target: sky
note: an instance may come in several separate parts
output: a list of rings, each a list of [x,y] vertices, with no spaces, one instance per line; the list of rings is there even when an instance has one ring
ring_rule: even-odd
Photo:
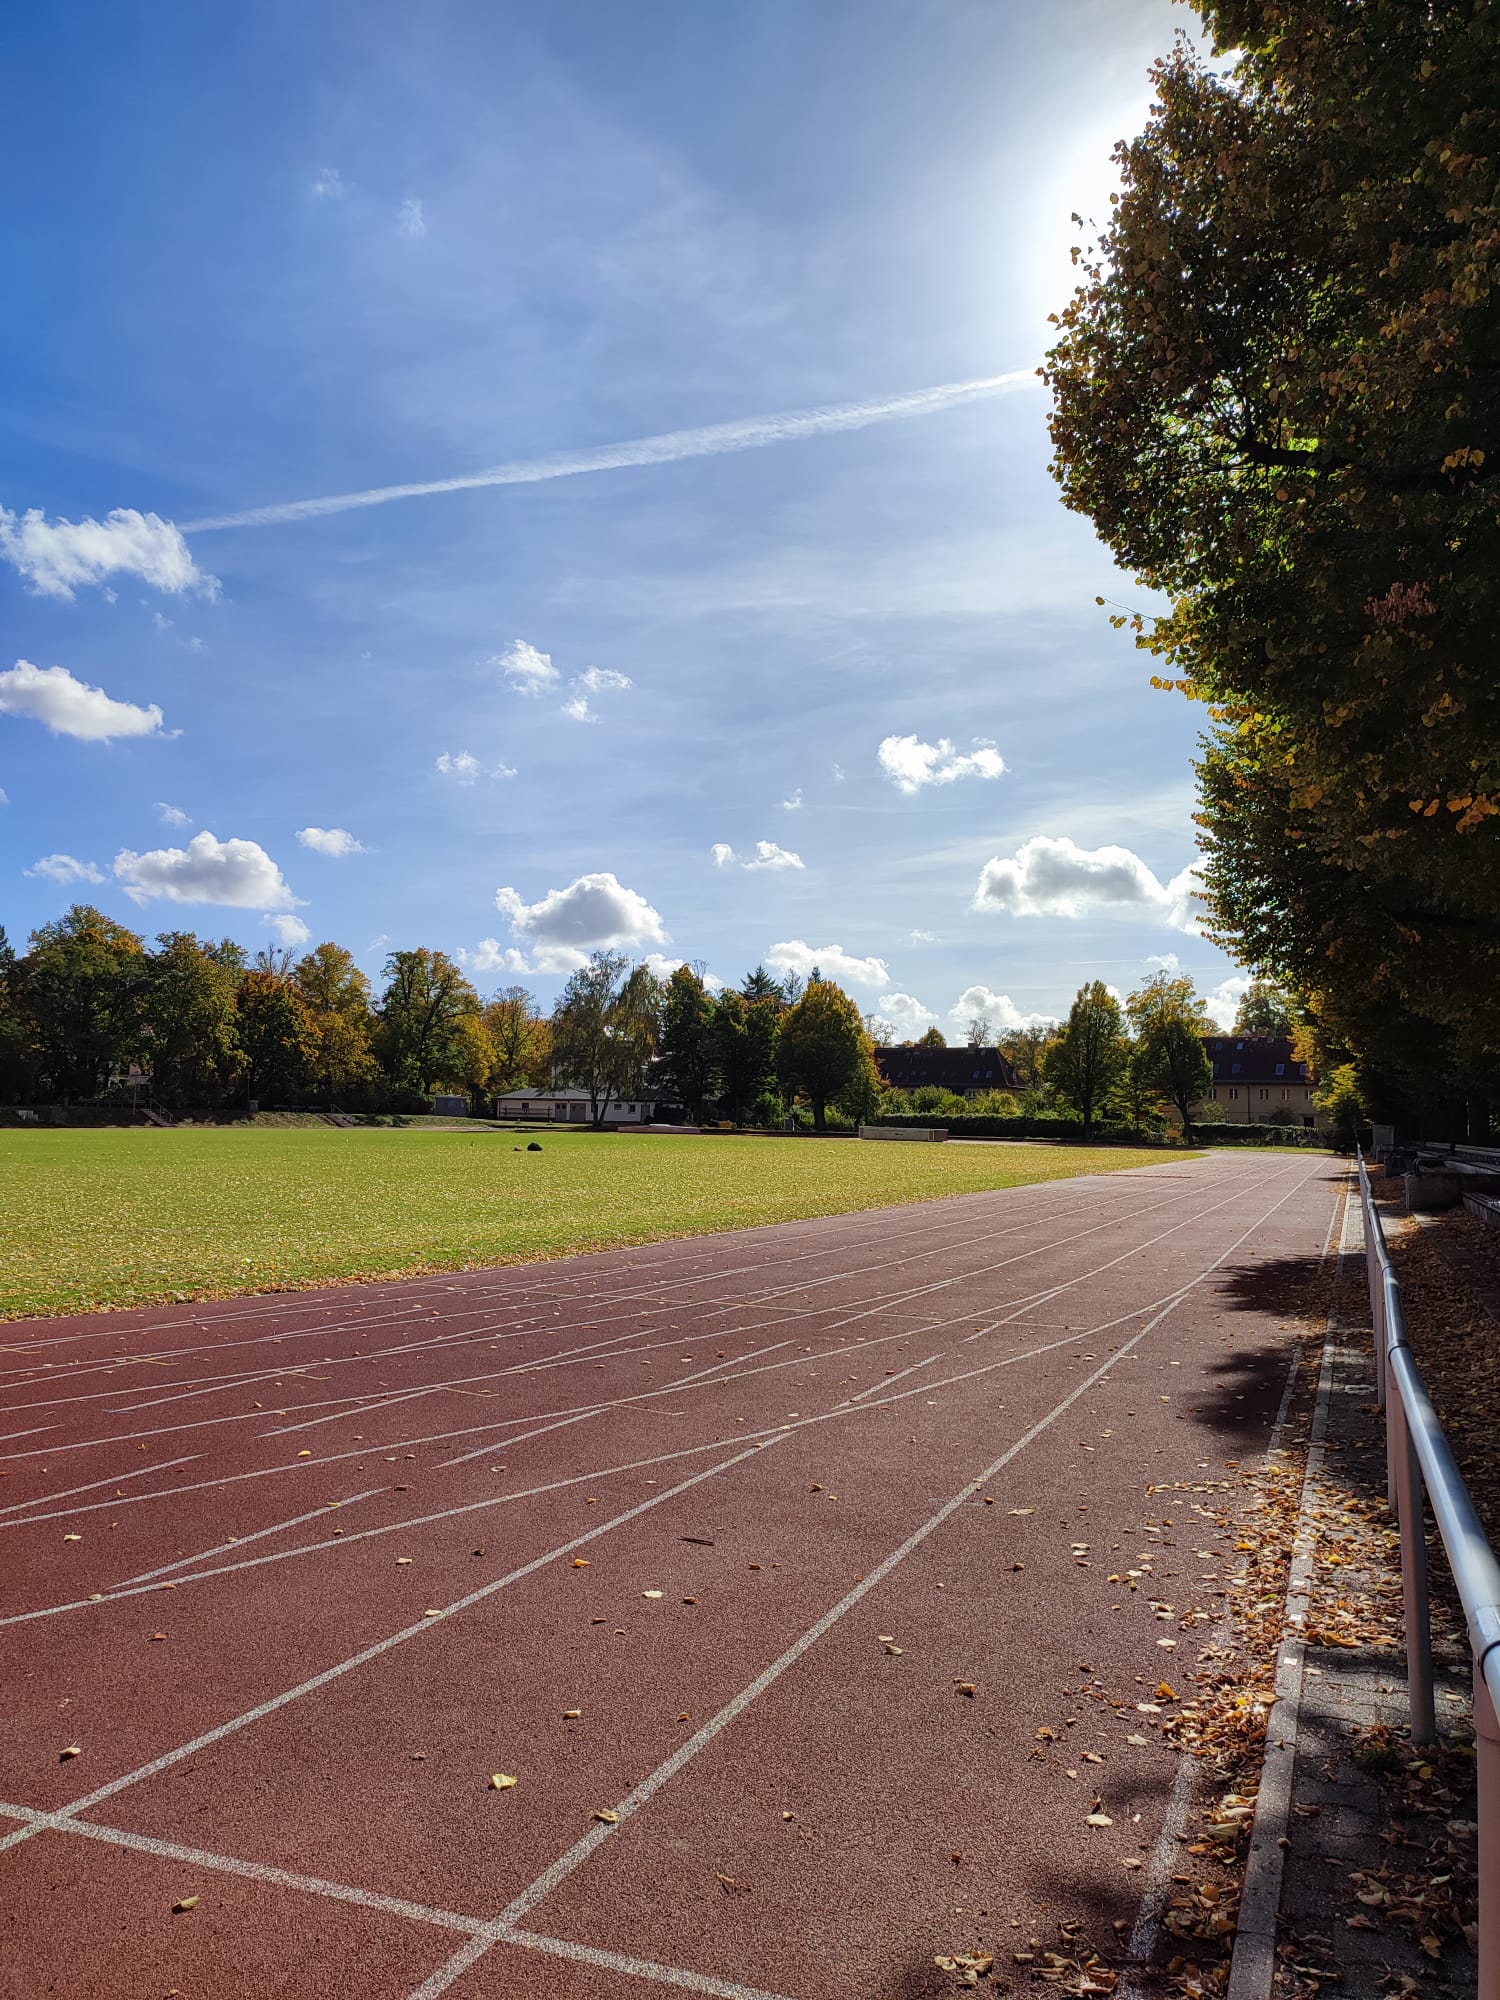
[[[1149,686],[1149,664],[1095,602],[1152,607],[1056,493],[1037,366],[1073,282],[1070,211],[1107,212],[1111,145],[1144,122],[1151,64],[1185,23],[1169,0],[649,0],[510,5],[505,0],[119,7],[12,9],[0,46],[14,90],[0,147],[27,194],[4,225],[12,311],[0,323],[0,911],[13,941],[83,899],[149,936],[183,927],[247,944],[345,942],[377,983],[388,950],[424,944],[459,956],[482,993],[519,981],[549,1005],[570,968],[600,945],[737,983],[754,964],[836,977],[898,1036],[1060,1015],[1088,977],[1126,990],[1159,964],[1187,968],[1226,1021],[1245,976],[1199,935],[1192,894],[1194,710]]]

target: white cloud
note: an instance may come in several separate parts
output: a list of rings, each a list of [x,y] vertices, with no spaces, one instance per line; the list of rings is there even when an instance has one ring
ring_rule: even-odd
[[[882,997],[875,1010],[879,1017],[888,1022],[898,1034],[913,1040],[936,1021],[939,1017],[913,996],[902,993],[892,993]]]
[[[163,730],[163,715],[159,705],[140,706],[110,698],[100,689],[74,677],[69,670],[58,665],[44,670],[21,658],[12,669],[0,673],[0,712],[42,722],[51,732],[87,741],[107,742],[116,738],[159,735]]]
[[[207,903],[239,908],[256,908],[267,912],[294,907],[298,902],[271,856],[255,841],[232,838],[222,843],[207,829],[195,835],[187,848],[163,848],[141,854],[125,848],[115,857],[113,872],[138,905],[157,898],[179,903]]]
[[[756,844],[756,854],[754,858],[745,860],[741,866],[753,870],[800,870],[806,867],[800,856],[770,841],[760,839]]]
[[[797,787],[790,796],[780,802],[780,808],[788,812],[800,810],[803,803],[803,794],[802,787]]]
[[[191,817],[186,811],[170,803],[158,801],[155,807],[162,822],[168,825],[181,826],[191,824]]]
[[[1240,1001],[1253,982],[1249,975],[1237,974],[1226,977],[1213,989],[1203,996],[1208,1012],[1219,1028],[1226,1031],[1232,1029]]]
[[[1148,955],[1144,961],[1147,971],[1165,971],[1174,974],[1181,970],[1181,960],[1176,952]]]
[[[106,880],[105,875],[93,864],[62,853],[54,853],[38,860],[34,866],[23,871],[28,877],[46,879],[60,885],[84,882],[99,884]]]
[[[528,695],[540,694],[558,682],[560,676],[550,657],[524,640],[516,639],[504,653],[494,656],[491,663],[499,668],[513,687],[519,692]]]
[[[8,794],[0,787],[0,807],[8,806],[10,802]]]
[[[211,596],[218,591],[218,579],[198,569],[179,528],[158,516],[133,509],[114,509],[104,520],[48,521],[40,509],[31,509],[21,516],[0,506],[0,556],[26,578],[36,593],[71,600],[78,585],[94,583],[110,573],[128,573],[171,595],[194,591]]]
[[[299,843],[312,850],[331,858],[341,858],[366,851],[359,840],[342,828],[324,828],[309,826],[298,830],[296,837]]]
[[[658,952],[646,954],[641,962],[656,978],[665,981],[681,966],[689,962],[683,959],[671,957]],[[716,995],[724,990],[726,982],[711,972],[703,971],[700,975],[706,988]]]
[[[800,939],[775,943],[767,953],[767,962],[781,971],[795,972],[806,978],[816,967],[825,978],[878,988],[887,985],[890,977],[886,962],[877,957],[861,958],[847,954],[837,943],[814,948]]]
[[[517,776],[516,767],[500,763],[486,770],[472,753],[464,749],[455,753],[443,752],[435,760],[434,767],[436,771],[462,785],[472,785],[481,775],[503,780]]]
[[[268,914],[264,918],[283,946],[298,947],[309,943],[312,935],[308,926],[298,917],[290,913]]]
[[[637,891],[623,886],[612,872],[602,871],[581,876],[563,889],[553,889],[535,903],[525,903],[515,889],[503,886],[495,891],[496,906],[510,921],[515,935],[533,944],[538,970],[570,969],[542,963],[545,952],[585,953],[594,948],[669,942],[660,914]]]
[[[800,856],[772,841],[758,839],[754,856],[739,857],[728,843],[715,843],[711,851],[715,866],[721,868],[735,864],[747,870],[803,870],[805,865]]]
[[[576,683],[591,692],[620,691],[631,689],[634,684],[630,677],[613,669],[600,669],[590,665],[577,679]]]
[[[425,236],[427,229],[421,199],[408,198],[402,202],[398,211],[397,228],[402,235],[414,239]]]
[[[346,191],[338,168],[324,166],[311,185],[311,191],[318,199],[335,199],[342,198]]]
[[[175,621],[164,616],[158,609],[152,612],[152,622],[155,629],[160,632],[164,632],[174,629]]]
[[[937,934],[929,930],[921,929],[915,929],[908,933],[908,942],[912,944],[933,943],[938,941]]]
[[[924,742],[914,735],[892,735],[882,739],[877,752],[880,768],[900,791],[911,796],[930,784],[949,784],[966,777],[998,778],[1007,768],[999,752],[987,740],[975,739],[976,748],[968,754],[958,753],[950,739],[942,738],[935,744]]]
[[[832,774],[834,782],[839,783],[843,783],[846,777],[846,773],[840,764],[834,763],[832,767]]]
[[[600,719],[590,707],[586,697],[579,695],[571,698],[562,704],[561,713],[573,720],[581,722],[596,722]]]
[[[460,963],[480,973],[503,971],[515,974],[529,973],[533,969],[522,952],[510,947],[505,947],[494,937],[486,937],[471,951],[461,948],[454,954]]]
[[[1024,1027],[1053,1025],[1057,1017],[1044,1013],[1027,1013],[1018,1008],[1008,995],[997,993],[982,984],[976,984],[964,990],[949,1012],[948,1019],[962,1033],[966,1034],[970,1021],[979,1016],[987,1017],[997,1034]]]
[[[1043,915],[1077,918],[1110,908],[1135,912],[1193,934],[1200,928],[1195,902],[1196,866],[1191,863],[1164,885],[1147,864],[1129,849],[1110,845],[1087,851],[1068,838],[1040,835],[1023,842],[1013,858],[993,857],[982,870],[973,901],[975,910],[998,909],[1018,917]]]

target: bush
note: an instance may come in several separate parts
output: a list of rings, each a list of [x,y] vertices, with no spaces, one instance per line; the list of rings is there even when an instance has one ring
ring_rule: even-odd
[[[962,1116],[939,1118],[910,1115],[879,1118],[879,1124],[908,1128],[944,1127],[953,1137],[980,1137],[1002,1139],[1045,1138],[1082,1144],[1082,1128],[1079,1120],[1055,1116],[1012,1117]],[[1310,1129],[1276,1124],[1250,1125],[1212,1124],[1201,1129],[1194,1123],[1193,1143],[1213,1146],[1244,1145],[1326,1146],[1328,1140]],[[1139,1133],[1122,1124],[1114,1123],[1096,1128],[1092,1144],[1149,1145],[1181,1142],[1174,1133],[1166,1140],[1157,1132]]]

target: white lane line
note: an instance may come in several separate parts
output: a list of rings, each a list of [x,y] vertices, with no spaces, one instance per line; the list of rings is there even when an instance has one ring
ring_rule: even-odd
[[[344,1550],[358,1543],[542,1496],[582,1484],[597,1484],[609,1478],[720,1449],[728,1440],[719,1437],[648,1457],[569,1475],[529,1488],[463,1503],[335,1539],[330,1538],[224,1564],[177,1578],[178,1587],[330,1550]],[[888,1406],[931,1391],[967,1382],[1041,1356],[1120,1323],[1112,1320],[1099,1327],[1066,1334],[1065,1338],[883,1397],[877,1402],[859,1407],[847,1400],[811,1417],[770,1424],[759,1429],[740,1433],[737,1441],[746,1444],[777,1440],[809,1427]],[[96,1596],[0,1617],[0,1629],[149,1593],[154,1585],[121,1586]],[[1159,1300],[1120,1317],[1130,1319],[1164,1302]],[[1179,1302],[1191,1285],[1169,1296],[1168,1307]]]
[[[845,1400],[850,1404],[856,1404],[884,1389],[893,1381],[899,1380],[927,1366],[942,1356],[940,1351],[929,1356],[905,1369],[895,1372]]]
[[[330,1500],[313,1510],[240,1536],[229,1537],[208,1548],[161,1565],[157,1568],[126,1578],[111,1586],[108,1595],[121,1592],[224,1552],[227,1547],[241,1547],[324,1517],[330,1511],[348,1509],[367,1499],[392,1490],[389,1486],[382,1486]]]
[[[233,1874],[273,1886],[311,1893],[427,1924],[468,1932],[491,1927],[457,1913],[264,1864],[239,1859],[161,1839],[63,1815],[0,1802],[0,1813],[24,1820],[32,1832],[52,1832],[75,1835],[210,1871]]]
[[[505,1907],[499,1922],[514,1927],[582,1865],[692,1759],[707,1746],[919,1546],[981,1490],[1159,1325],[1196,1284],[1202,1283],[1312,1176],[1307,1175],[1287,1192],[1137,1333],[1080,1383],[1029,1430],[946,1503],[783,1652],[748,1685],[616,1805],[614,1823],[597,1823]],[[470,1942],[420,1988],[421,2000],[436,2000],[479,1956]]]
[[[368,1445],[351,1449],[342,1453],[326,1455],[313,1463],[324,1466],[352,1458],[367,1458],[373,1450],[401,1450],[411,1446],[445,1442],[458,1437],[471,1436],[478,1432],[492,1433],[496,1430],[505,1428],[504,1424],[473,1425],[439,1433],[400,1438],[378,1446]],[[313,1469],[308,1463],[264,1468],[222,1476],[214,1480],[198,1482],[194,1485],[168,1490],[172,1492],[184,1494],[239,1482],[274,1476],[287,1471],[303,1471]],[[65,1513],[93,1511],[112,1504],[123,1505],[133,1504],[134,1499],[142,1502],[166,1496],[159,1494],[147,1494],[120,1501],[116,1503],[103,1502],[77,1509],[60,1509],[49,1515],[33,1514],[29,1518],[35,1520],[51,1519]],[[1054,1287],[1050,1290],[1024,1296],[1018,1304],[1022,1310],[1057,1294],[1061,1288]],[[468,1456],[478,1457],[499,1448],[508,1441],[501,1439],[492,1438],[489,1444]],[[1248,1184],[1252,1189],[1265,1185],[1267,1180],[1276,1176],[1261,1176]],[[1082,1283],[1098,1273],[1092,1271],[1081,1274],[1068,1284]],[[1246,1182],[1236,1181],[1234,1185],[1236,1192],[1243,1192]],[[0,1529],[19,1524],[0,1520]],[[592,1407],[577,1413],[581,1415],[594,1414]],[[958,1319],[974,1317],[974,1314],[963,1314]],[[40,1496],[38,1501],[45,1501],[49,1496]],[[854,1351],[835,1349],[834,1354],[844,1351]],[[105,1484],[109,1481],[100,1481],[95,1484]],[[1127,1314],[1121,1317],[1127,1318],[1135,1315]],[[1212,1208],[1202,1213],[1213,1213]],[[947,1324],[958,1324],[957,1319]],[[1212,1206],[1217,1207],[1225,1204],[1219,1203]],[[564,1415],[569,1412],[553,1413]],[[615,1407],[606,1404],[605,1408]],[[1043,1220],[1054,1219],[1049,1216]]]
[[[729,1312],[758,1309],[765,1304],[794,1292],[853,1280],[944,1254],[952,1254],[974,1245],[1017,1233],[1035,1224],[1039,1218],[1032,1217],[1000,1229],[966,1237],[955,1245],[946,1240],[925,1250],[881,1263],[857,1266],[827,1277],[784,1284],[714,1308],[702,1308],[709,1317],[720,1317]],[[485,1324],[465,1332],[441,1335],[376,1351],[375,1355],[328,1358],[328,1365],[348,1365],[357,1360],[364,1362],[396,1356],[414,1354],[440,1346],[478,1341],[487,1338],[494,1340],[516,1338],[525,1334],[580,1330],[593,1322],[582,1320],[560,1329],[539,1319],[511,1331],[497,1333],[492,1316]],[[301,1372],[308,1364],[270,1365],[229,1378],[205,1377],[197,1379],[206,1386],[197,1389],[178,1384],[174,1392],[148,1403],[138,1403],[128,1408],[143,1409],[178,1400],[189,1399],[194,1395],[216,1393],[219,1387],[244,1386],[282,1374],[291,1375]],[[688,1278],[665,1281],[660,1285],[586,1301],[588,1311],[614,1298],[653,1297],[663,1291],[701,1282],[700,1273]],[[336,1327],[321,1326],[300,1330],[294,1334],[281,1333],[256,1338],[278,1340],[344,1331],[364,1332],[381,1321],[374,1319],[348,1321]],[[1133,1209],[1095,1225],[1096,1229],[1109,1226],[1110,1221],[1131,1221],[1144,1214],[1187,1200],[1188,1196],[1171,1196],[1164,1202],[1152,1202],[1143,1209]],[[452,1315],[430,1313],[430,1318],[473,1318],[488,1310],[492,1315],[505,1311],[505,1307],[486,1308],[467,1307]],[[123,1392],[117,1389],[109,1389],[75,1397],[55,1399],[60,1402],[88,1401]],[[173,1358],[190,1350],[169,1350],[167,1354],[123,1358],[129,1361],[154,1361]],[[833,1249],[777,1257],[778,1266],[806,1256],[834,1254]],[[390,1320],[415,1311],[431,1312],[427,1307],[414,1306],[384,1315]],[[667,1313],[693,1309],[696,1302],[688,1301],[664,1307]],[[1044,1223],[1067,1218],[1068,1210],[1060,1209],[1039,1219]],[[724,1275],[738,1275],[760,1269],[761,1264],[750,1264]],[[221,1421],[242,1421],[237,1417],[206,1419],[208,1424]],[[91,1364],[97,1366],[118,1366],[122,1358],[117,1357],[109,1363]],[[17,1409],[46,1407],[33,1403],[16,1405]],[[896,1237],[919,1233],[914,1230],[893,1232]],[[949,1282],[962,1282],[965,1274],[961,1274]],[[984,1271],[1002,1268],[995,1265],[980,1268]],[[123,1434],[128,1437],[165,1433]],[[882,1242],[892,1241],[892,1233],[888,1232]],[[1022,1257],[1038,1253],[1034,1250],[1022,1253]],[[202,1426],[187,1425],[173,1428],[190,1428]],[[1055,1246],[1045,1243],[1039,1249]],[[1060,1242],[1075,1240],[1068,1236]],[[43,1378],[50,1383],[56,1377]],[[1088,1229],[1079,1234],[1095,1233]],[[643,1314],[653,1308],[642,1308]],[[39,1386],[34,1383],[19,1386]]]
[[[472,1934],[486,1951],[499,1942],[730,2000],[786,2000],[784,1996],[595,1947],[526,1931],[508,1931],[493,1922],[422,1903],[93,1822],[72,1819],[0,1801],[0,1815],[24,1821],[35,1830],[76,1836],[202,1870],[251,1880],[268,1886],[321,1897],[430,1926]]]
[[[53,1817],[70,1818],[259,1721],[396,1648],[442,1627],[449,1619],[700,1484],[723,1473],[761,1451],[774,1448],[779,1439],[774,1438],[738,1452],[570,1539],[444,1607],[440,1618],[422,1618],[273,1697],[63,1807]],[[1,1852],[32,1836],[35,1829],[24,1827],[0,1839]]]
[[[16,1438],[26,1437],[36,1435],[59,1427],[55,1424],[38,1426],[12,1433],[0,1434],[0,1443]]]
[[[51,1501],[95,1490],[104,1485],[116,1485],[196,1461],[202,1454],[190,1454],[181,1458],[138,1468],[131,1472],[114,1475],[58,1492],[34,1496],[28,1500],[18,1501],[0,1509],[0,1516],[15,1514],[22,1510],[44,1505]],[[163,1493],[134,1497],[157,1498],[166,1497]],[[166,1491],[175,1492],[194,1489],[171,1488]],[[44,1515],[35,1518],[48,1519],[56,1516]],[[97,1504],[108,1506],[108,1501]]]

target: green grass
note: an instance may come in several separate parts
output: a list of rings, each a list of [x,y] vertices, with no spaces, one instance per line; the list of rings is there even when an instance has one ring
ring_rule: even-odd
[[[564,1133],[546,1134],[539,1154],[510,1134],[318,1129],[115,1129],[0,1132],[0,1319],[510,1263],[1167,1162],[1183,1153],[1039,1144],[950,1145]]]

